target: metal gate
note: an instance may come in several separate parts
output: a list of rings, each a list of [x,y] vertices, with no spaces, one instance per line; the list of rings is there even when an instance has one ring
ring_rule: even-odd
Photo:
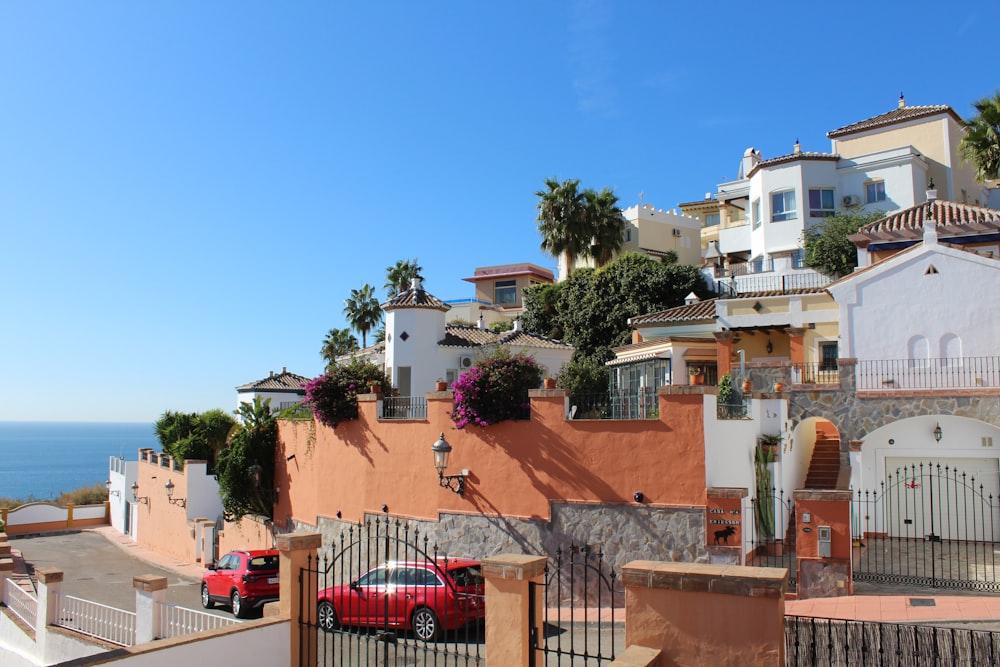
[[[334,544],[298,573],[302,605],[315,604],[315,609],[299,610],[298,621],[305,637],[316,637],[316,647],[301,646],[299,666],[408,665],[485,665],[483,621],[485,617],[484,583],[478,560],[443,556],[428,538],[399,519],[381,517],[344,530],[335,539]]]
[[[771,487],[768,493],[750,501],[751,509],[749,520],[744,521],[749,537],[746,564],[750,566],[787,568],[789,591],[795,591],[797,587],[797,566],[795,542],[795,511],[793,498],[784,494],[783,490]]]
[[[852,505],[852,533],[854,548],[854,579],[860,581],[993,591],[1000,591],[1000,579],[997,575],[998,525],[998,499],[972,476],[951,466],[930,462],[898,467],[875,490],[856,490]]]
[[[603,564],[603,553],[596,552],[589,546],[572,546],[566,550],[560,549],[556,552],[555,567],[546,566],[544,583],[529,583],[529,666],[542,665],[597,665],[608,664],[614,661],[616,653],[624,648],[624,635],[622,628],[624,617],[624,591],[616,586],[618,578],[615,572]]]

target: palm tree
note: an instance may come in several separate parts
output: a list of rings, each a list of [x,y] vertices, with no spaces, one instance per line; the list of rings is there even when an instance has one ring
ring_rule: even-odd
[[[1000,178],[1000,91],[993,96],[981,99],[973,104],[978,114],[966,124],[966,133],[961,139],[959,148],[964,158],[975,166],[977,180],[981,182],[991,179]]]
[[[328,366],[335,362],[336,357],[351,353],[358,349],[358,343],[356,337],[352,334],[350,329],[346,328],[340,329],[330,329],[323,343],[321,350],[321,357],[327,362]]]
[[[541,248],[556,258],[565,255],[568,274],[572,270],[577,258],[587,250],[593,235],[587,227],[585,195],[578,190],[579,180],[566,180],[561,183],[553,177],[545,180],[546,190],[537,191],[538,203],[536,204],[538,228],[542,238]]]
[[[588,227],[593,231],[593,242],[587,253],[595,260],[596,267],[601,267],[608,263],[621,248],[623,244],[623,235],[627,224],[618,205],[618,199],[612,190],[605,188],[598,193],[589,188],[584,193],[587,204]]]
[[[351,327],[362,334],[362,347],[367,348],[367,333],[378,325],[382,319],[382,312],[373,287],[366,283],[359,289],[351,290],[350,297],[345,300],[344,313]]]
[[[389,300],[409,288],[414,279],[423,280],[422,269],[419,265],[417,259],[411,260],[398,260],[395,265],[387,268],[387,278],[384,286],[387,291]]]

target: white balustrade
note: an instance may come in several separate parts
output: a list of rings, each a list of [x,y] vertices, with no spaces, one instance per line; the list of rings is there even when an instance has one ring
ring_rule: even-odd
[[[29,593],[25,591],[13,580],[8,578],[4,580],[3,595],[3,601],[5,605],[34,630],[36,626],[37,610],[38,606],[37,599]]]
[[[239,623],[236,619],[224,617],[170,604],[161,604],[160,627],[157,632],[157,637],[163,639],[195,633],[227,626]]]
[[[123,646],[132,646],[135,642],[136,613],[67,595],[61,595],[59,601],[58,615],[54,624],[58,626]]]

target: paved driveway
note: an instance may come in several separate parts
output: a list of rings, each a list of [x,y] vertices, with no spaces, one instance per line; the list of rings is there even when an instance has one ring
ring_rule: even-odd
[[[151,574],[168,578],[167,603],[203,611],[200,601],[200,581],[183,577],[132,557],[100,534],[85,531],[81,532],[18,538],[10,538],[11,547],[21,552],[30,575],[35,567],[53,567],[64,571],[62,593],[129,611],[135,611],[134,576]],[[231,617],[228,608],[209,612]]]

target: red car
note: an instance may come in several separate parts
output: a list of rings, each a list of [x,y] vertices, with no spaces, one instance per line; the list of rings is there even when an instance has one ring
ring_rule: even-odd
[[[203,575],[201,589],[201,600],[204,608],[212,608],[216,602],[230,605],[234,616],[238,618],[246,618],[250,609],[261,607],[264,603],[279,600],[279,558],[277,549],[266,550],[232,551],[223,556],[215,565],[210,565]]]
[[[485,618],[484,582],[479,561],[463,558],[409,562],[389,562],[371,570],[350,584],[328,588],[319,592],[318,621],[321,628],[328,632],[343,626],[384,626],[413,631],[416,637],[425,641],[434,641],[445,631],[453,630]]]

